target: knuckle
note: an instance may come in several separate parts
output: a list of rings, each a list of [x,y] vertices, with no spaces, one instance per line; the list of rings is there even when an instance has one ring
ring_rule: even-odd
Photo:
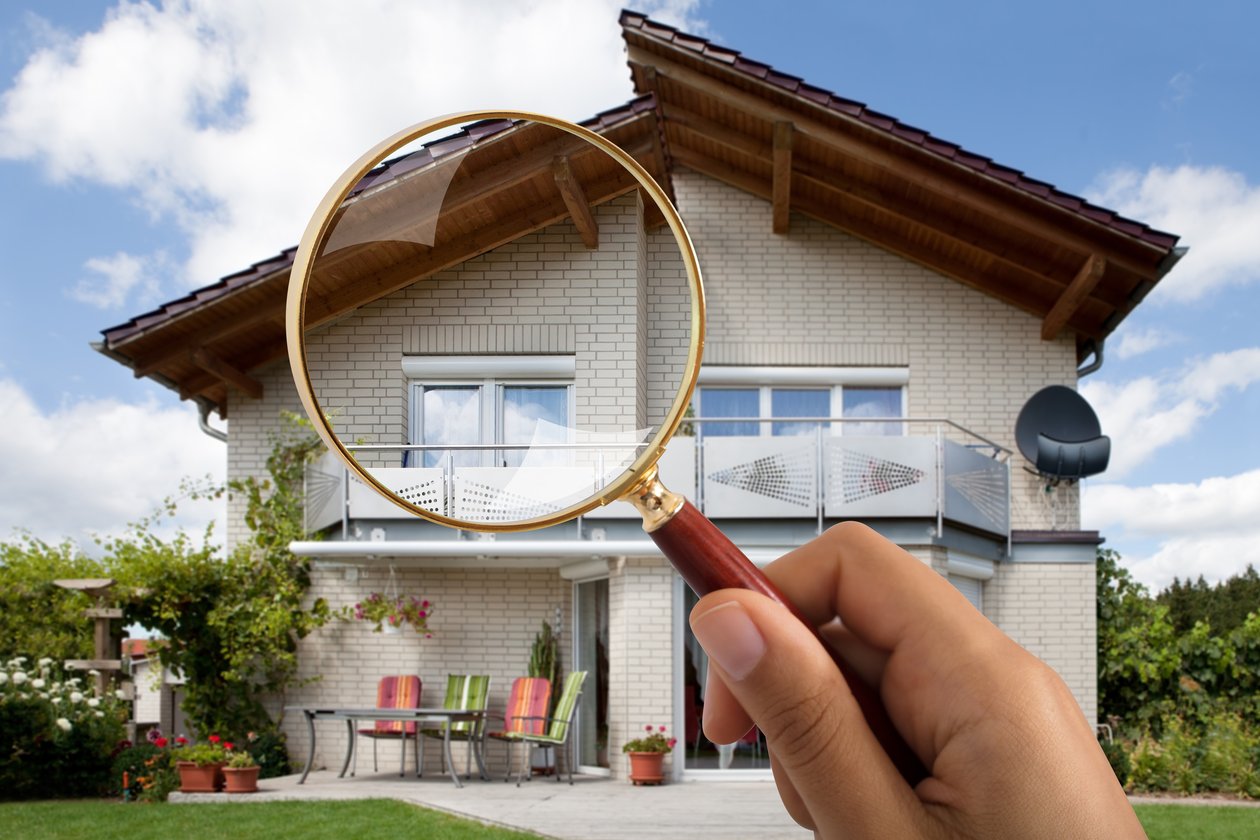
[[[778,756],[797,771],[820,771],[825,768],[836,751],[843,748],[844,738],[842,720],[835,707],[835,691],[819,684],[804,691],[790,694],[782,693],[767,704],[758,723]]]

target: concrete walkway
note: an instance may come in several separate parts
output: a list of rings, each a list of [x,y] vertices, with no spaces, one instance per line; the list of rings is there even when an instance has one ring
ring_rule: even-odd
[[[644,837],[726,840],[745,837],[760,840],[810,840],[813,834],[797,826],[784,810],[773,782],[686,782],[654,787],[637,787],[627,782],[591,777],[576,777],[574,786],[542,778],[521,784],[472,780],[457,790],[446,776],[401,779],[395,774],[361,774],[355,778],[338,779],[335,771],[313,771],[304,785],[297,785],[298,775],[260,781],[260,793],[245,795],[209,794],[172,794],[171,802],[388,799],[405,801],[486,823],[531,831],[556,840],[639,840]]]

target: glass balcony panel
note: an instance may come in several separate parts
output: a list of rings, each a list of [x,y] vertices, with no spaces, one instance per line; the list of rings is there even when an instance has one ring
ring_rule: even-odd
[[[792,437],[741,437],[705,438],[704,445],[704,510],[711,517],[780,518],[813,517],[817,515],[818,452],[816,436]]]

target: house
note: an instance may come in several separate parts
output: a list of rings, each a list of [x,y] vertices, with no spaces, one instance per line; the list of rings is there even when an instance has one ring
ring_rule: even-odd
[[[180,674],[162,666],[154,648],[161,641],[150,639],[123,639],[122,654],[128,665],[133,693],[133,713],[131,722],[134,726],[133,740],[137,740],[150,730],[155,729],[170,737],[191,731],[181,706],[182,700],[181,691],[184,681]]]
[[[1014,421],[1026,399],[1047,385],[1067,385],[1101,363],[1105,339],[1178,260],[1177,239],[715,44],[627,11],[621,19],[636,98],[582,123],[631,153],[671,195],[688,227],[704,272],[708,330],[691,419],[666,452],[661,471],[757,562],[767,562],[838,521],[859,517],[948,578],[997,626],[1059,671],[1090,721],[1097,717],[1093,562],[1100,534],[1080,530],[1078,487],[1039,478],[1014,449]],[[415,519],[346,478],[336,461],[325,459],[308,476],[308,528],[325,536],[293,547],[314,560],[313,594],[350,605],[377,591],[414,594],[433,601],[432,635],[375,635],[362,623],[332,625],[302,642],[303,673],[323,676],[287,701],[368,706],[380,675],[415,672],[435,701],[451,671],[492,674],[492,700],[502,708],[511,679],[524,673],[534,633],[545,619],[562,635],[564,668],[591,672],[579,715],[578,762],[587,771],[625,775],[619,746],[647,724],[664,725],[693,742],[706,663],[685,622],[693,596],[646,538],[628,505],[614,505],[540,532],[481,535]],[[566,196],[552,156],[530,156],[525,130],[500,123],[475,125],[372,174],[373,189],[479,149],[507,150],[477,172],[511,172],[510,184],[552,185],[534,206],[493,184],[473,181],[467,195],[496,197],[496,237],[459,239],[460,250],[349,306],[322,311],[327,323],[311,331],[312,360],[347,359],[374,390],[371,410],[361,417],[350,399],[336,409],[350,437],[395,449],[380,470],[436,470],[437,504],[448,513],[460,470],[491,469],[484,464],[410,460],[398,454],[437,444],[502,445],[503,412],[514,388],[536,387],[561,417],[573,416],[582,382],[581,325],[547,330],[539,319],[489,340],[462,308],[440,313],[414,305],[415,289],[484,289],[497,278],[527,269],[541,295],[563,271],[643,264],[668,251],[668,232],[634,191],[573,175],[579,189]],[[281,412],[300,407],[286,357],[283,302],[296,251],[292,249],[105,332],[101,351],[228,420],[228,475],[260,474]],[[732,750],[694,743],[672,756],[675,775],[741,777],[769,772],[755,735]],[[476,419],[435,440],[418,420],[428,400],[477,402]],[[460,378],[433,361],[517,356],[527,372]],[[626,419],[669,399],[648,389],[648,357],[622,410]],[[344,747],[330,730],[315,761],[331,765]],[[306,732],[287,722],[293,755],[304,755]],[[229,523],[229,539],[242,538],[239,507]],[[654,311],[647,297],[626,312]]]

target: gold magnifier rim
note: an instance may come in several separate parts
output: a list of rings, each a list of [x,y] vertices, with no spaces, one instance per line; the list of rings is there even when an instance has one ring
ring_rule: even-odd
[[[551,116],[520,110],[485,110],[454,113],[418,123],[400,131],[371,148],[342,174],[319,204],[304,233],[294,260],[287,292],[285,318],[287,351],[296,389],[304,409],[323,442],[356,477],[401,508],[425,520],[454,528],[484,532],[512,532],[538,529],[567,521],[625,496],[637,484],[647,478],[683,418],[696,385],[704,342],[705,304],[698,257],[681,217],[663,189],[640,163],[614,143],[588,128]],[[315,395],[307,364],[306,339],[304,330],[306,297],[318,254],[334,226],[334,217],[352,190],[372,169],[415,140],[445,129],[483,120],[529,121],[557,128],[591,143],[625,166],[661,211],[674,236],[682,256],[691,296],[691,334],[686,365],[679,390],[662,424],[638,458],[616,480],[589,498],[549,515],[502,523],[487,523],[462,520],[424,509],[398,496],[362,467],[341,441]]]

